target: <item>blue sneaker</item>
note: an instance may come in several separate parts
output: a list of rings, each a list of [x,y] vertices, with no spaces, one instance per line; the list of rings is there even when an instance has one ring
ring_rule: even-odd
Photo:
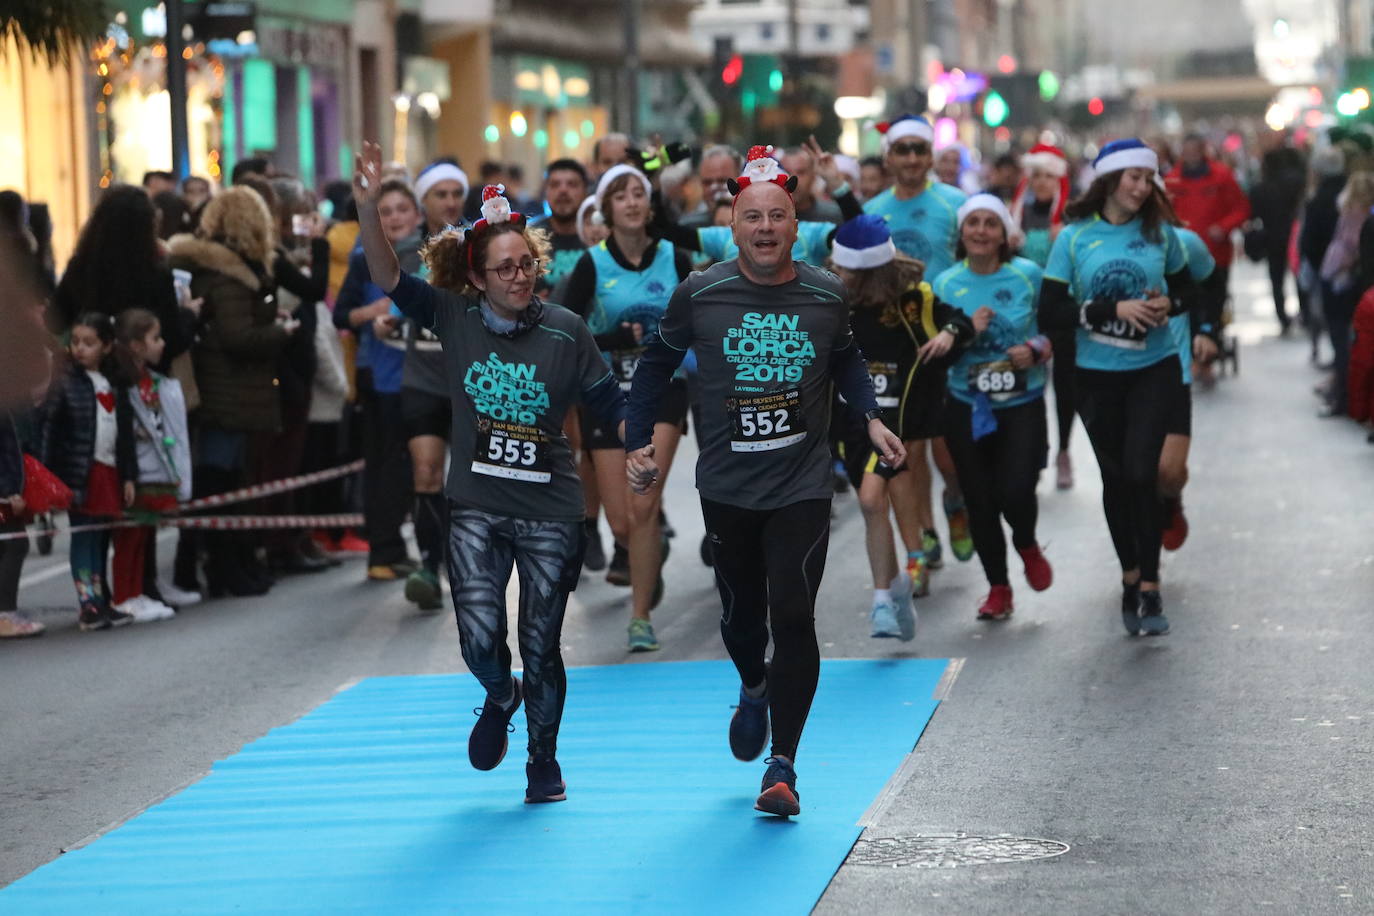
[[[546,803],[566,800],[566,786],[562,779],[560,766],[554,758],[526,763],[527,781],[526,804]]]
[[[784,757],[772,756],[765,761],[768,765],[761,786],[761,792],[756,801],[755,809],[770,814],[786,817],[800,814],[799,795],[796,789],[796,775],[791,761]]]
[[[1168,620],[1162,609],[1162,599],[1158,590],[1153,591],[1141,591],[1139,600],[1140,608],[1139,627],[1142,634],[1146,636],[1159,636],[1166,635],[1170,629]]]
[[[898,638],[901,634],[901,630],[898,620],[896,603],[890,599],[884,599],[874,602],[870,616],[872,638]],[[908,596],[908,605],[910,600]]]
[[[769,734],[769,705],[766,690],[764,696],[757,698],[749,697],[741,685],[739,701],[729,725],[729,744],[734,757],[742,761],[753,761],[760,756],[767,742]]]
[[[1141,601],[1141,592],[1138,583],[1128,584],[1123,584],[1121,611],[1123,624],[1129,635],[1139,635],[1141,628],[1139,609]]]
[[[473,710],[479,717],[470,735],[469,744],[469,757],[473,768],[484,771],[493,769],[500,764],[508,750],[509,733],[515,731],[510,721],[520,705],[522,698],[520,682],[512,677],[513,697],[510,708],[504,708],[492,702],[489,696],[482,706]]]
[[[917,618],[912,599],[912,584],[909,578],[903,573],[899,573],[891,584],[890,590],[895,608],[895,617],[899,630],[899,638],[903,641],[910,641],[914,638],[917,622]]]

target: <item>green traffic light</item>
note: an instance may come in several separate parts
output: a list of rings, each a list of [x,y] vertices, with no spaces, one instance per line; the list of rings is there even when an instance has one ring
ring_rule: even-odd
[[[996,89],[988,92],[983,103],[983,119],[985,124],[990,127],[996,127],[1001,126],[1010,113],[1009,105]]]
[[[1043,101],[1052,101],[1058,94],[1060,90],[1060,83],[1055,73],[1049,70],[1044,70],[1039,74],[1038,81],[1038,86],[1041,97]]]

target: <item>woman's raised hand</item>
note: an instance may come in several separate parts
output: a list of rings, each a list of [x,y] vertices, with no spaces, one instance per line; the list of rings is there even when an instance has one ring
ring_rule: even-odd
[[[360,206],[375,205],[380,196],[382,163],[381,150],[378,144],[364,141],[360,152],[355,155],[355,173],[352,186],[355,202]]]

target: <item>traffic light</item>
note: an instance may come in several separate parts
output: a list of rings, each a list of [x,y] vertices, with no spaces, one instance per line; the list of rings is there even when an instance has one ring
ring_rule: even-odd
[[[1000,127],[1006,120],[1010,112],[1009,107],[1000,93],[995,90],[990,90],[984,98],[982,108],[982,117],[985,124],[990,127]]]
[[[721,75],[722,82],[727,86],[735,86],[739,81],[744,71],[744,61],[742,55],[734,54],[728,61],[722,70]]]

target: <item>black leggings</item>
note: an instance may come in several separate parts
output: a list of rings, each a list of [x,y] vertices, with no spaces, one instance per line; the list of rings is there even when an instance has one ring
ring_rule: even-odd
[[[713,555],[716,581],[723,608],[721,631],[725,646],[745,686],[755,687],[767,678],[772,730],[772,754],[793,759],[818,684],[820,660],[814,621],[815,602],[824,570],[828,546],[831,500],[825,499],[806,500],[773,510],[752,510],[702,499],[703,516]],[[774,648],[771,665],[764,664],[770,629]]]
[[[995,411],[999,429],[975,442],[972,437],[972,407],[957,398],[950,397],[945,408],[946,440],[954,459],[969,515],[975,547],[990,585],[1009,585],[1005,539],[1001,521],[1004,517],[1012,530],[1012,544],[1019,549],[1035,546],[1038,509],[1036,486],[1047,455],[1047,426],[1044,399]]]
[[[30,549],[28,538],[16,538],[8,540],[0,540],[0,612],[17,610],[18,586],[24,561]],[[16,521],[8,523],[0,523],[0,534],[19,533],[25,531],[25,525]]]
[[[533,759],[553,759],[568,685],[559,643],[568,594],[576,588],[586,538],[582,521],[561,522],[509,518],[451,504],[448,560],[449,576],[464,661],[492,698],[502,702],[509,697],[512,657],[507,641],[506,587],[514,567],[519,576],[518,640],[523,667],[522,683],[529,734],[528,751]]]
[[[1109,530],[1123,571],[1139,568],[1142,581],[1158,582],[1163,508],[1157,490],[1158,463],[1181,381],[1181,365],[1175,355],[1147,367],[1128,371],[1106,371],[1078,368],[1078,407],[1099,464],[1103,485],[1103,504]]]
[[[1076,349],[1076,332],[1071,330],[1065,333],[1058,333],[1051,336],[1053,359],[1051,364],[1053,385],[1056,408],[1059,451],[1068,451],[1075,413]]]
[[[1272,296],[1274,303],[1277,317],[1282,327],[1286,328],[1290,324],[1291,319],[1286,310],[1285,280],[1288,270],[1287,249],[1269,249],[1266,253],[1266,257]]]

